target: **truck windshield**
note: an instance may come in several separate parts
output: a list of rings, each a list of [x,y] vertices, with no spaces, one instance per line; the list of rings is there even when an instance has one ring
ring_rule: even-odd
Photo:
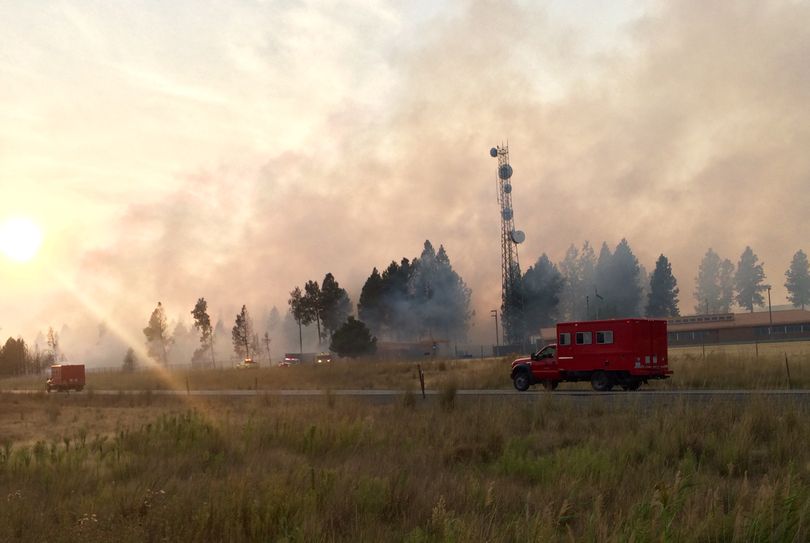
[[[535,359],[554,358],[555,354],[555,347],[547,347],[535,353]]]

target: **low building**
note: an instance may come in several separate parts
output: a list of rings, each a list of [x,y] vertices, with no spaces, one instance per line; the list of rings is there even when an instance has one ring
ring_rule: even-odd
[[[679,346],[713,344],[728,344],[773,341],[810,340],[810,311],[795,309],[781,311],[714,314],[687,316],[668,319],[668,340],[670,346]]]
[[[668,344],[673,347],[718,344],[727,344],[775,341],[810,340],[810,311],[797,309],[788,310],[698,315],[668,318]],[[541,329],[537,344],[542,346],[556,341],[554,327]]]

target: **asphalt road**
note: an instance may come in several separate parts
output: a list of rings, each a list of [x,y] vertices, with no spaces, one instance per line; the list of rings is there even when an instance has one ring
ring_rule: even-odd
[[[810,389],[794,390],[779,389],[773,390],[719,389],[664,390],[651,390],[598,392],[589,390],[558,390],[551,392],[539,389],[520,392],[513,389],[476,389],[471,390],[457,390],[456,395],[462,397],[513,397],[534,398],[550,396],[555,397],[600,398],[627,398],[642,397],[646,399],[663,398],[751,398],[755,397],[772,398],[790,398],[810,401]],[[403,396],[407,391],[384,389],[351,389],[333,390],[311,389],[299,390],[243,389],[207,390],[92,390],[93,395],[131,395],[148,394],[167,396],[236,397],[266,396],[287,397],[315,397],[328,395],[348,397],[391,398]],[[0,390],[0,394],[36,394],[44,391],[38,390],[21,390]],[[424,395],[433,397],[443,393],[438,390],[426,390]],[[418,391],[410,391],[418,397],[422,394]],[[87,394],[86,390],[77,394]],[[66,394],[54,392],[51,394]],[[70,391],[71,395],[78,393]]]

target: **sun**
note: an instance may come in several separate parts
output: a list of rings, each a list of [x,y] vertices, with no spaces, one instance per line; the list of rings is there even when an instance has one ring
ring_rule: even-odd
[[[22,217],[14,217],[6,220],[0,225],[0,251],[10,259],[16,262],[26,262],[32,259],[37,253],[40,247],[43,238],[41,229],[32,220]]]

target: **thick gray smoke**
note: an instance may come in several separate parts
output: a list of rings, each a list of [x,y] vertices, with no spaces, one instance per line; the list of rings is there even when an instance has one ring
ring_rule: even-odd
[[[641,264],[650,270],[660,252],[668,256],[681,288],[682,307],[689,307],[698,263],[709,246],[733,260],[750,244],[763,261],[776,301],[782,296],[783,273],[796,249],[807,248],[804,227],[810,202],[810,156],[805,149],[810,137],[810,29],[810,3],[752,0],[729,2],[674,1],[652,2],[645,15],[622,29],[625,47],[590,54],[570,29],[557,26],[544,9],[510,3],[468,2],[427,21],[383,59],[374,59],[391,79],[382,109],[348,99],[335,103],[293,151],[277,154],[269,147],[261,164],[242,158],[225,159],[219,169],[186,175],[172,191],[129,205],[111,230],[118,233],[118,242],[83,255],[82,289],[138,335],[156,300],[163,300],[170,315],[188,315],[197,297],[206,296],[214,313],[222,312],[228,331],[238,307],[279,307],[285,314],[287,294],[293,287],[331,271],[355,302],[371,267],[408,253],[425,238],[444,245],[453,257],[453,266],[472,290],[478,317],[471,331],[474,338],[490,337],[489,309],[500,306],[499,228],[494,186],[495,164],[486,151],[508,137],[513,165],[516,223],[528,236],[520,249],[524,267],[545,252],[558,263],[571,243],[629,240]],[[359,48],[373,47],[381,37],[376,34]]]

